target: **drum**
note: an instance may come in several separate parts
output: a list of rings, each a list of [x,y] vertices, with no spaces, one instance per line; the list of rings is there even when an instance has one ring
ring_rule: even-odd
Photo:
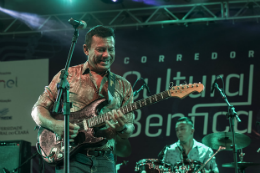
[[[205,169],[204,168],[199,171],[198,170],[201,166],[203,164],[197,161],[189,161],[191,162],[187,162],[181,163],[183,162],[178,162],[174,165],[173,170],[174,173],[197,173],[195,172],[200,173],[205,173]]]
[[[170,173],[172,172],[171,165],[164,163],[163,164],[160,160],[156,159],[143,159],[139,161],[136,164],[135,171],[139,173]]]

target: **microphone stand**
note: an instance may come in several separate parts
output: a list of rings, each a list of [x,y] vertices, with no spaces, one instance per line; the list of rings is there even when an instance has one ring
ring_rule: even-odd
[[[235,116],[237,120],[239,122],[241,122],[240,118],[238,117],[234,107],[233,106],[232,104],[231,106],[224,92],[219,88],[217,82],[216,84],[215,82],[213,87],[214,87],[219,91],[222,97],[227,104],[228,106],[228,113],[226,115],[228,119],[229,117],[230,130],[231,128],[232,136],[233,153],[233,154],[235,165],[235,172],[238,173],[237,155],[237,152],[235,143],[235,139],[234,124],[234,120]]]
[[[61,71],[60,78],[61,79],[60,83],[57,84],[58,94],[55,102],[53,108],[53,113],[58,113],[60,106],[61,97],[64,97],[62,98],[63,104],[62,102],[63,107],[62,110],[64,117],[64,169],[65,167],[64,171],[65,173],[69,173],[70,172],[69,169],[69,121],[70,109],[72,106],[71,102],[69,102],[69,88],[70,88],[68,80],[67,82],[68,72],[68,68],[69,68],[73,52],[74,52],[75,45],[77,41],[79,34],[77,27],[78,29],[79,24],[75,24],[77,25],[73,25],[74,29],[75,29],[74,34],[72,40],[71,46],[69,51],[67,61],[65,67],[65,69]]]

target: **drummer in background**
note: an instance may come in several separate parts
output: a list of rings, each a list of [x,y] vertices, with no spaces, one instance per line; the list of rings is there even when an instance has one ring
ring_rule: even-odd
[[[213,154],[213,150],[205,145],[196,141],[193,137],[194,133],[194,126],[192,120],[186,117],[181,117],[183,118],[178,119],[175,127],[176,131],[177,138],[179,139],[177,142],[171,145],[167,148],[165,149],[164,154],[163,161],[170,164],[174,166],[177,162],[182,162],[183,158],[187,157],[188,160],[193,161],[198,161],[202,163],[205,163]],[[215,156],[205,165],[206,172],[210,172],[219,173],[219,171],[215,160]]]

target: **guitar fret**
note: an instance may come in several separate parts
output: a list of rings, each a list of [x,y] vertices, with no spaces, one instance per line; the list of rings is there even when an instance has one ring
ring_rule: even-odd
[[[162,93],[160,93],[161,95],[162,100],[163,98],[163,97]]]
[[[135,110],[139,108],[138,107],[137,103],[133,103],[135,104]]]
[[[121,109],[123,108],[119,108],[120,111],[124,114],[123,110]]]
[[[122,113],[125,114],[126,113],[124,108],[125,106],[120,109],[122,109]]]
[[[140,99],[139,103],[139,107],[142,108],[142,103]]]
[[[107,121],[106,120],[106,113],[104,114],[102,114],[103,122]]]
[[[138,102],[139,104],[139,108],[141,108],[142,107],[140,99]]]
[[[145,100],[147,105],[150,105],[151,103],[149,98],[146,98]]]
[[[133,109],[132,104],[129,105],[129,106],[132,113]]]
[[[89,119],[90,120],[89,123],[92,128],[92,123],[91,119],[93,118]]]
[[[105,119],[106,121],[109,120],[109,116],[108,118],[109,114],[107,112],[105,115]]]
[[[153,96],[155,95],[151,96],[152,102],[154,103],[155,102],[155,98],[154,97],[156,96]]]
[[[93,126],[95,126],[95,117],[93,117],[93,121],[92,122]]]
[[[130,111],[129,112],[133,111],[131,109],[131,105],[129,103],[128,107]]]
[[[96,117],[93,117],[93,126],[97,125],[96,124]]]
[[[100,120],[98,116],[96,116],[96,125],[100,123]]]
[[[103,114],[101,114],[99,118],[99,122],[100,121],[99,123],[101,123],[105,122],[103,120]]]
[[[85,120],[84,118],[83,123],[84,130],[87,130],[88,125],[86,119]]]
[[[136,110],[136,104],[134,102],[132,105],[132,111],[135,110]]]

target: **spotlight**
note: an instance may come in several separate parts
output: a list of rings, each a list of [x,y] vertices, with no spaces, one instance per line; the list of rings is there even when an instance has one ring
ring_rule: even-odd
[[[100,0],[103,2],[109,4],[118,4],[123,2],[123,0]]]

